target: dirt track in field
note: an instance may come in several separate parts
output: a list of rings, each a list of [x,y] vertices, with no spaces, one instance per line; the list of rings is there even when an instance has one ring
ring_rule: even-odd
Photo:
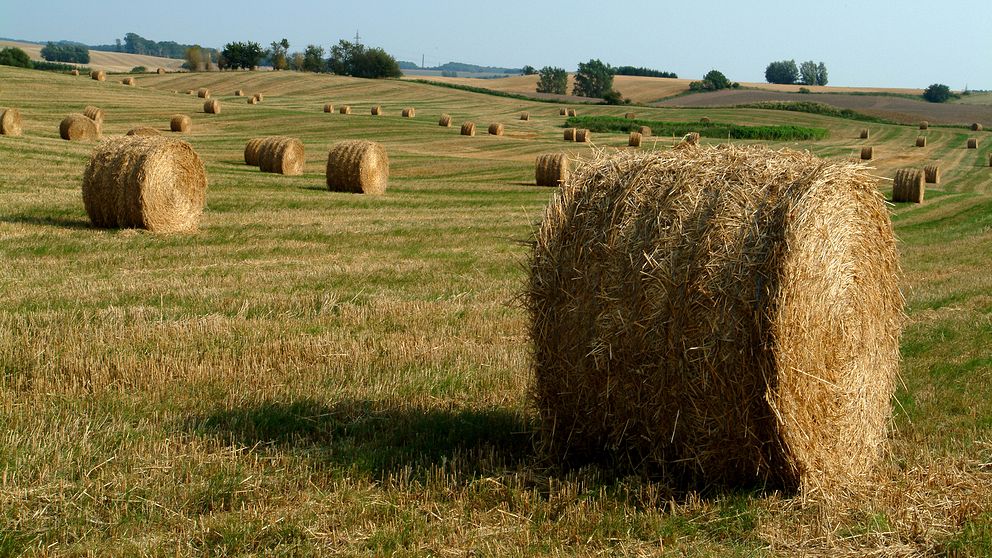
[[[725,90],[714,92],[688,95],[655,103],[654,106],[678,107],[692,108],[699,107],[731,107],[736,105],[774,101],[786,101],[817,102],[910,124],[925,120],[935,124],[968,124],[979,122],[988,125],[992,124],[992,105],[968,105],[955,103],[937,104],[897,97],[883,96],[836,94],[805,94],[771,91],[743,90]]]

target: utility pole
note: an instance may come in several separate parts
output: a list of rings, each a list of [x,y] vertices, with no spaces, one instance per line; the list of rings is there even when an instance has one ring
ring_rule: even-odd
[[[358,28],[356,28],[355,43],[356,45],[360,45],[361,44],[360,42],[361,38],[359,34]]]
[[[422,54],[422,60],[421,69],[425,68],[424,67],[425,61],[425,56],[426,55]]]

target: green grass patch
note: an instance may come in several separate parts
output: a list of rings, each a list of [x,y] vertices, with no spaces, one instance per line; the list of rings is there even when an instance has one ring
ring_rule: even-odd
[[[768,101],[736,105],[734,108],[749,108],[798,112],[841,118],[858,121],[885,124],[898,124],[897,122],[887,119],[862,113],[849,109],[843,109],[817,102],[799,101]]]
[[[826,129],[788,125],[770,126],[750,126],[713,122],[706,123],[698,122],[668,122],[607,116],[582,116],[568,118],[564,127],[586,128],[594,132],[609,132],[626,133],[637,130],[642,126],[650,127],[654,136],[683,136],[691,132],[697,132],[703,137],[726,139],[789,141],[825,139],[829,133]]]

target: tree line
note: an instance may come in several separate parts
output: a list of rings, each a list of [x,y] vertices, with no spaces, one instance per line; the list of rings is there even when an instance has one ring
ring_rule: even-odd
[[[217,64],[220,70],[235,69],[254,70],[266,60],[275,70],[291,70],[322,73],[331,73],[356,77],[375,78],[398,77],[402,75],[397,60],[379,47],[368,47],[359,43],[341,40],[327,51],[321,46],[310,44],[301,52],[289,53],[290,43],[286,38],[270,43],[270,48],[264,49],[259,43],[252,41],[227,43],[219,54]]]

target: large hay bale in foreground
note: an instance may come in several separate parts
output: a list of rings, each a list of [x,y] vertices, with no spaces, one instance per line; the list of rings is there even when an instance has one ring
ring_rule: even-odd
[[[328,113],[332,113],[336,110],[335,109],[334,105],[331,103],[325,103],[324,107],[323,108],[323,112]]]
[[[191,118],[186,115],[178,114],[172,116],[170,120],[170,130],[173,132],[181,132],[185,133],[190,131],[192,123]]]
[[[577,132],[577,128],[565,128],[564,130],[563,137],[564,141],[575,141],[575,137]]]
[[[268,138],[261,145],[258,156],[258,163],[260,170],[264,172],[275,173],[291,176],[299,175],[303,173],[305,162],[305,151],[303,143],[297,138],[276,136]]]
[[[371,115],[376,116],[380,116],[384,114],[382,107],[380,105],[376,105],[371,108]]]
[[[754,485],[791,489],[806,486],[828,490],[871,471],[884,447],[898,367],[903,302],[898,285],[899,266],[892,227],[875,178],[858,164],[824,161],[808,153],[733,146],[655,152],[621,151],[579,166],[547,208],[532,254],[527,300],[535,375],[532,395],[539,414],[541,447],[548,455],[572,463],[605,458],[639,468],[685,486]]]
[[[350,115],[352,112],[351,106],[346,105],[339,108],[339,113],[345,115]]]
[[[504,125],[501,123],[493,123],[489,125],[488,130],[488,135],[502,136],[504,133]]]
[[[250,139],[246,144],[244,151],[244,159],[246,164],[252,166],[259,166],[260,151],[263,144],[273,137],[259,137]]]
[[[100,81],[106,81],[106,75],[105,71],[101,70],[93,70],[90,75],[93,80]]]
[[[23,133],[22,118],[17,108],[0,108],[0,135],[15,136],[19,136]]]
[[[141,126],[130,129],[126,134],[128,136],[160,136],[162,135],[160,131],[154,128],[146,126]]]
[[[464,122],[461,126],[460,134],[464,136],[475,136],[476,132],[476,125],[472,122]]]
[[[412,107],[408,107],[410,108],[404,108],[401,112],[401,116],[404,118],[414,118],[416,115],[416,109]]]
[[[641,137],[649,137],[652,135],[652,131],[650,127],[646,126],[641,126],[638,128],[638,132],[643,136]]]
[[[628,146],[633,147],[640,147],[642,140],[642,136],[639,132],[633,131],[629,134],[628,142]]]
[[[100,138],[100,124],[82,114],[73,113],[66,116],[60,123],[60,137],[65,140],[74,141],[79,141],[96,140]]]
[[[342,141],[334,145],[329,152],[326,169],[326,178],[328,189],[332,191],[379,195],[384,193],[388,185],[389,167],[388,156],[382,144],[364,140]]]
[[[867,128],[863,128],[860,132],[860,139],[869,139],[870,137],[870,130]]]
[[[100,108],[92,106],[86,106],[82,114],[99,124],[103,123],[105,115],[103,110]]]
[[[210,99],[205,102],[203,108],[204,113],[213,114],[221,114],[221,106],[219,100],[215,99]]]
[[[935,163],[931,163],[924,166],[924,175],[926,183],[936,184],[940,184],[940,169],[939,164]]]
[[[978,141],[977,143],[977,138],[969,138],[967,141],[967,148],[970,149],[977,149]]]
[[[198,226],[204,204],[207,185],[204,164],[190,145],[184,141],[159,137],[125,137],[112,139],[100,145],[84,172],[82,191],[85,208],[94,226],[103,227],[143,228],[155,232],[179,232],[195,230]]]
[[[922,203],[925,195],[924,172],[918,169],[908,168],[898,170],[894,178],[892,200],[894,202],[905,202]]]
[[[131,77],[127,77],[122,80],[121,83],[126,86],[136,86],[136,82],[135,78]]]
[[[197,95],[199,98],[208,99],[212,96],[208,88],[201,88],[197,90]]]
[[[974,131],[982,131],[983,129],[983,125],[979,123],[973,123],[971,126],[971,130]]]
[[[591,142],[591,131],[587,129],[577,129],[575,133],[575,137],[574,141],[578,143],[587,143]]]
[[[550,186],[557,187],[567,180],[569,173],[569,161],[567,157],[564,153],[550,153],[537,156],[535,167],[535,178],[537,186]]]
[[[927,143],[927,137],[925,136],[918,136],[915,143],[916,147],[923,148],[921,147],[926,147]]]
[[[873,146],[864,146],[861,150],[861,154],[860,156],[861,160],[872,160],[874,152],[873,151]]]
[[[928,130],[929,126],[929,122],[924,120],[920,122],[919,127],[920,130]]]
[[[450,127],[452,120],[450,114],[442,114],[439,119],[438,124],[441,127]]]

